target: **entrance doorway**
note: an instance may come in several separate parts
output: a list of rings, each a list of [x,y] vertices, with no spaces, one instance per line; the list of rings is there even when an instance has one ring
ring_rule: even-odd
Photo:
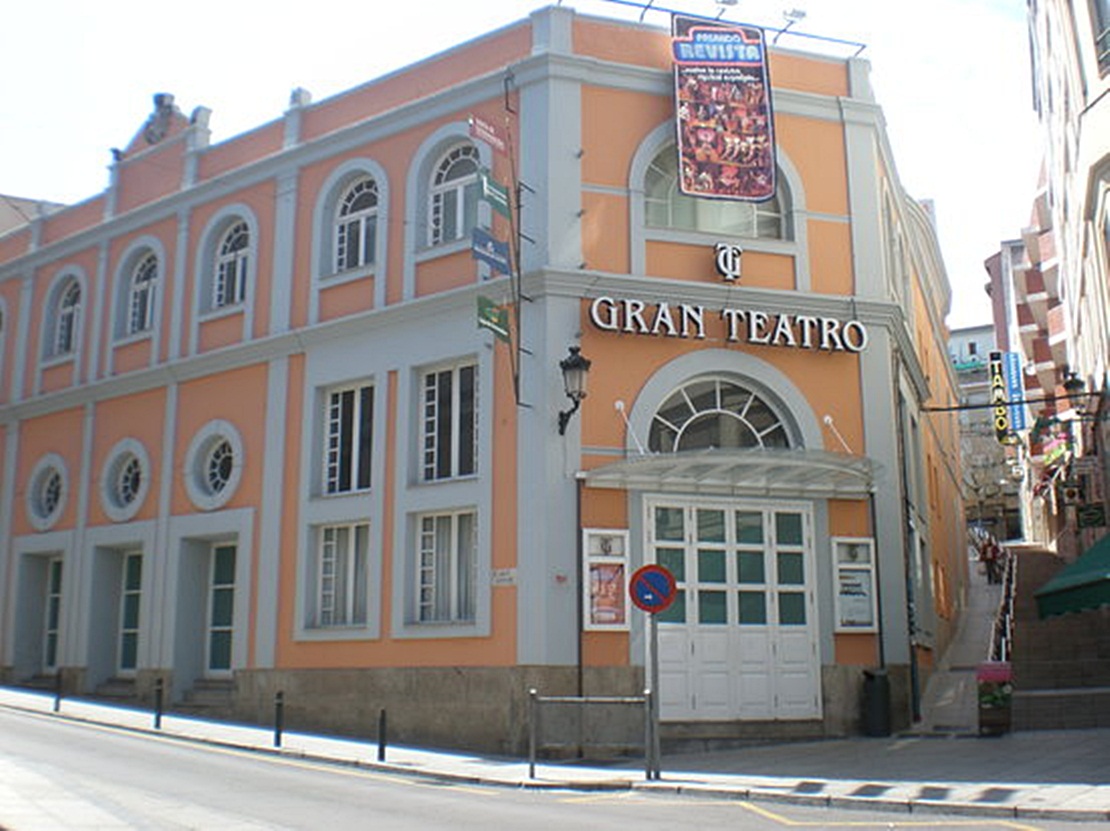
[[[820,717],[820,687],[814,569],[812,504],[763,501],[718,501],[653,498],[646,501],[647,560],[667,567],[675,576],[678,592],[675,604],[659,616],[660,666],[660,707],[663,720],[808,719]]]

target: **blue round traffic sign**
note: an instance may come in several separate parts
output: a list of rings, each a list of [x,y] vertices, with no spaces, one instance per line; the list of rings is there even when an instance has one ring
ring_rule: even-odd
[[[640,568],[632,575],[629,586],[629,591],[632,602],[641,610],[653,614],[665,611],[673,604],[677,595],[676,581],[668,569],[658,564],[649,564]]]

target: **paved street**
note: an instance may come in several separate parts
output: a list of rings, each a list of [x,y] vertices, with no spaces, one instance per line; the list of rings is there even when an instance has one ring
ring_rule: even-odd
[[[531,779],[526,761],[390,746],[384,764],[377,761],[377,745],[363,741],[286,732],[280,749],[274,749],[272,729],[166,715],[155,732],[151,712],[65,698],[55,715],[50,694],[0,687],[0,826],[12,831],[65,828],[184,827],[207,828],[318,827],[321,804],[288,804],[287,796],[309,790],[322,796],[330,826],[384,811],[390,820],[380,827],[462,827],[460,817],[484,827],[547,827],[547,817],[560,816],[559,826],[610,827],[685,827],[695,806],[707,806],[703,825],[724,822],[751,828],[796,824],[828,828],[850,822],[920,825],[921,817],[974,817],[972,827],[1051,828],[1062,822],[1110,821],[1110,730],[1027,732],[980,738],[975,731],[975,690],[965,669],[985,654],[985,631],[997,602],[997,587],[973,578],[967,623],[925,693],[925,717],[914,734],[783,744],[708,753],[664,756],[662,780],[648,783],[637,763],[603,766],[540,764]],[[255,765],[284,765],[280,779],[251,783],[249,774],[219,768],[231,756]],[[355,794],[333,792],[307,777],[324,770],[337,777],[335,762],[344,776],[364,777]],[[97,730],[93,739],[15,740],[20,731],[63,731]],[[245,814],[227,805],[228,782],[238,802],[253,793],[258,809]],[[452,792],[467,799],[468,808],[435,804],[428,794]],[[551,813],[554,805],[591,805],[590,814]],[[126,742],[126,750],[112,768],[106,761],[108,746]],[[219,754],[196,762],[197,743]],[[498,814],[485,813],[486,800],[498,796]],[[389,798],[374,792],[373,783],[391,785]],[[420,810],[405,808],[413,793],[420,794]],[[165,757],[141,762],[149,746]],[[206,785],[198,771],[218,774]],[[375,795],[364,805],[359,793]],[[94,784],[95,776],[115,785]]]
[[[649,789],[585,779],[569,787],[554,787],[553,771],[544,771],[543,788],[496,787],[513,781],[495,778],[488,760],[478,783],[450,774],[449,756],[440,760],[446,775],[412,775],[401,763],[389,768],[339,764],[294,753],[274,754],[55,717],[0,707],[0,827],[15,831],[70,829],[265,829],[371,828],[380,829],[567,829],[658,829],[736,827],[757,831],[803,826],[812,828],[1037,829],[1060,831],[1077,825],[1049,816],[1030,821],[985,814],[972,817],[922,809],[914,812],[879,810],[856,799],[829,806],[789,795],[799,788],[784,780],[779,798],[772,796],[770,780],[765,780],[763,794],[755,799],[714,788],[709,782],[668,774],[664,782]]]

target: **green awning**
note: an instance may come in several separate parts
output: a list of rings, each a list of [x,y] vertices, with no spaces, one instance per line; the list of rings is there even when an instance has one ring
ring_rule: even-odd
[[[1065,613],[1094,609],[1110,604],[1110,534],[1100,540],[1073,563],[1067,566],[1034,592],[1040,618],[1044,618]]]

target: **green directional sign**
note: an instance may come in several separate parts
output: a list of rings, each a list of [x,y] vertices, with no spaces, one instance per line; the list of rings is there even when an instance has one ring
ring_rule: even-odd
[[[489,204],[493,210],[499,213],[507,219],[511,218],[510,198],[508,189],[493,179],[491,172],[485,168],[480,168],[479,175],[481,190],[481,198]]]
[[[490,329],[499,339],[507,342],[510,338],[508,309],[498,305],[492,300],[480,295],[477,300],[478,316],[478,327]]]

